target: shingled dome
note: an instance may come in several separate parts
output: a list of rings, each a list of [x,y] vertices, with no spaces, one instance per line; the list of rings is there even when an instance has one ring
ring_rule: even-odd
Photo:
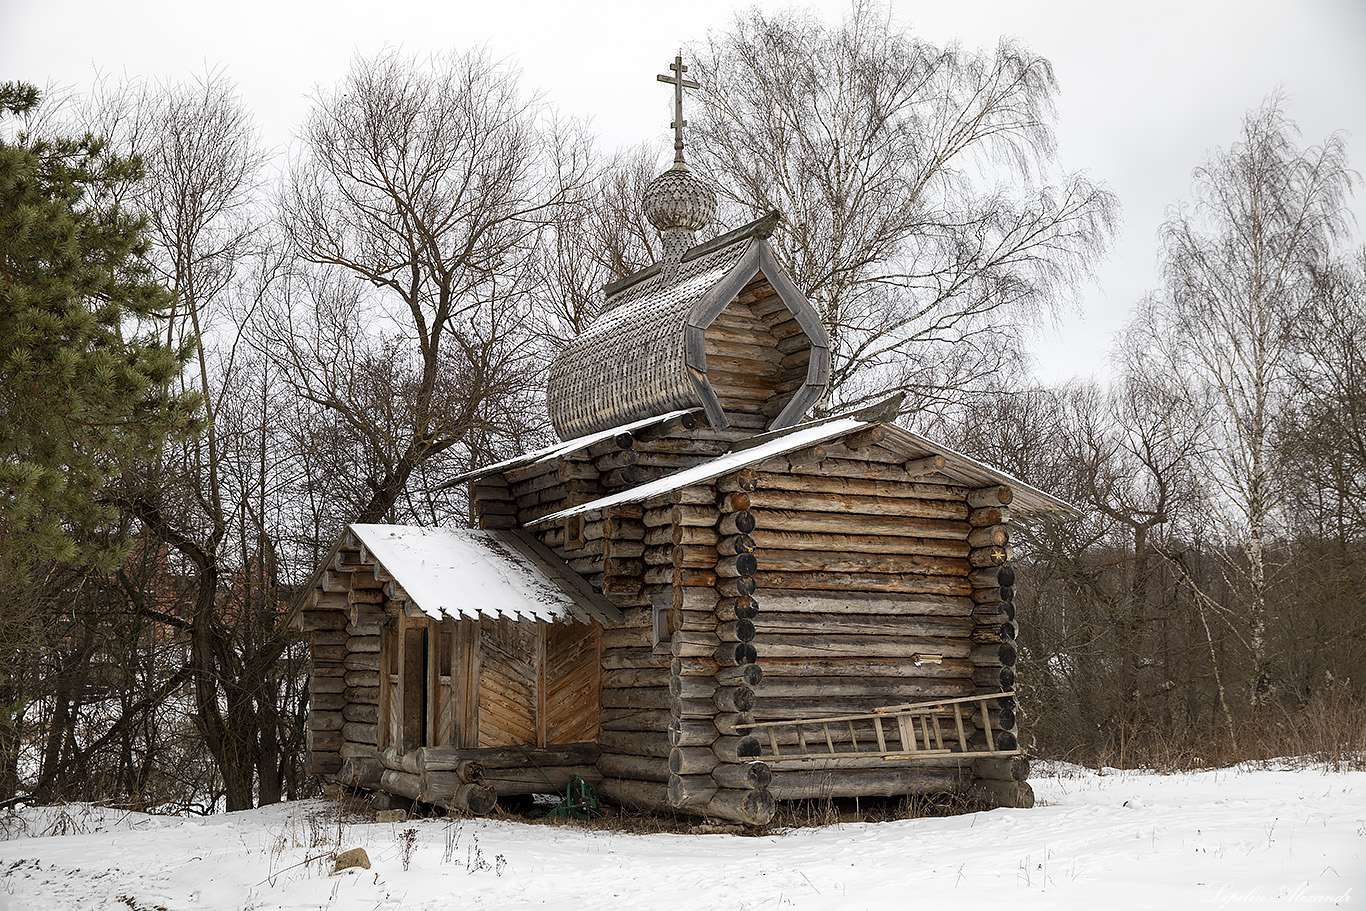
[[[712,427],[729,427],[728,414],[762,415],[769,430],[796,424],[822,395],[830,373],[829,342],[818,314],[778,265],[766,239],[779,219],[776,213],[687,251],[678,263],[659,263],[608,287],[604,313],[551,364],[547,394],[551,421],[563,440],[679,409],[701,407]]]

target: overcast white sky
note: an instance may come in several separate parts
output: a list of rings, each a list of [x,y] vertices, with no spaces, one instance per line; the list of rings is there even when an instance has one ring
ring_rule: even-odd
[[[1059,137],[1064,166],[1089,171],[1115,188],[1124,207],[1122,227],[1109,261],[1100,265],[1096,285],[1083,291],[1080,309],[1038,340],[1039,376],[1045,382],[1102,372],[1104,351],[1134,301],[1155,282],[1156,232],[1166,207],[1187,193],[1192,168],[1213,148],[1235,140],[1243,113],[1280,87],[1308,143],[1317,143],[1334,130],[1347,131],[1353,164],[1361,171],[1366,157],[1366,0],[1156,0],[1121,4],[1072,0],[891,0],[894,18],[927,39],[990,47],[1003,35],[1015,36],[1052,61],[1061,85]],[[566,2],[356,0],[247,0],[217,4],[180,0],[0,0],[0,78],[85,88],[98,70],[113,77],[186,78],[219,66],[237,82],[268,143],[283,147],[307,112],[312,88],[337,82],[356,53],[371,53],[387,45],[418,53],[481,44],[520,66],[527,89],[538,89],[568,115],[590,117],[606,148],[666,137],[671,113],[669,88],[654,81],[680,45],[725,25],[737,4],[729,0]],[[761,0],[763,10],[808,8],[833,23],[849,8],[846,0],[789,3]],[[1359,192],[1354,207],[1361,229],[1366,227],[1366,193]]]

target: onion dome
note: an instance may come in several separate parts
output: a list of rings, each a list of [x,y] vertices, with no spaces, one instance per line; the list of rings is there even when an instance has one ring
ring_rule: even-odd
[[[676,264],[681,260],[684,253],[695,244],[695,233],[709,225],[716,212],[716,194],[707,183],[694,175],[681,162],[676,165],[653,180],[644,192],[642,203],[644,213],[652,225],[660,232],[663,241],[662,264]]]

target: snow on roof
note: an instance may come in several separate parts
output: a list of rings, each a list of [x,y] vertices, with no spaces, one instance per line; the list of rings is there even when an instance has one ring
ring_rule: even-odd
[[[841,436],[882,421],[849,416],[832,418],[776,433],[772,438],[656,480],[591,502],[571,507],[527,523],[529,528],[626,503],[639,502],[718,477],[766,460]],[[940,473],[953,480],[975,487],[1003,484],[1011,487],[1014,497],[1012,508],[1021,514],[1048,512],[1068,512],[1080,516],[1078,508],[985,463],[892,424],[886,424],[889,437],[884,444],[910,458],[933,454],[942,455],[947,463]],[[876,408],[855,414],[874,412]]]
[[[568,453],[581,450],[625,432],[630,432],[665,422],[684,415],[695,409],[677,410],[588,434],[490,465],[470,470],[456,476],[443,483],[442,487],[450,487],[464,481],[520,466],[541,463]]]
[[[528,523],[526,527],[535,527],[584,513],[630,502],[638,502],[698,483],[704,482],[774,456],[810,446],[866,426],[872,422],[853,418],[837,418],[796,429],[754,446],[728,453],[712,460],[622,492],[584,504],[572,507]]]
[[[370,524],[355,524],[350,527],[368,551],[403,588],[411,602],[433,619],[489,617],[547,621],[577,620],[620,621],[621,613],[550,552],[528,535],[505,531]]]

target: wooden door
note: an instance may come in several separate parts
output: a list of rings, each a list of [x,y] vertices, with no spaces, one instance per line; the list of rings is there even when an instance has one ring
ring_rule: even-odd
[[[480,621],[481,665],[479,671],[478,746],[483,747],[538,743],[537,714],[539,665],[540,625],[532,622],[485,618]]]

